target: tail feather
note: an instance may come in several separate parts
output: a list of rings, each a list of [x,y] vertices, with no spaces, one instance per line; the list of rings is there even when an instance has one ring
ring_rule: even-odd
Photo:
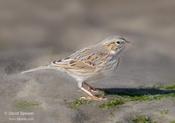
[[[35,68],[24,71],[21,72],[21,74],[23,74],[36,71],[38,70],[49,69],[57,69],[55,67],[48,65],[46,66],[42,66]]]

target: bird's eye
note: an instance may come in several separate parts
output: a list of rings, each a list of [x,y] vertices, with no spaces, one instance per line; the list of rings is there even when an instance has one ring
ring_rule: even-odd
[[[122,42],[118,41],[117,40],[117,44],[120,44]]]

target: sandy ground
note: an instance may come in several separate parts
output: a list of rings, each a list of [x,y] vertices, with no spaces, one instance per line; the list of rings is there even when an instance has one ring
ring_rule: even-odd
[[[80,48],[97,42],[109,35],[116,34],[122,35],[132,42],[124,52],[117,72],[104,79],[98,81],[92,85],[101,88],[114,89],[117,91],[116,96],[120,90],[125,92],[128,89],[140,92],[139,87],[145,88],[157,85],[172,85],[175,81],[175,52],[174,48],[175,44],[174,37],[175,39],[175,18],[174,14],[175,10],[175,2],[172,0],[157,0],[153,1],[149,0],[125,0],[93,1],[89,0],[77,1],[66,1],[44,0],[40,1],[30,0],[1,0],[0,3],[0,90],[0,123],[16,123],[20,122],[33,123],[96,123],[100,122],[105,123],[130,123],[132,118],[138,114],[143,114],[149,116],[159,123],[169,123],[175,120],[175,103],[174,99],[170,98],[145,102],[130,102],[113,109],[105,110],[98,108],[99,102],[95,102],[85,105],[83,105],[76,109],[71,108],[68,104],[84,94],[78,89],[77,84],[72,78],[66,77],[60,72],[53,70],[43,70],[25,75],[20,74],[21,71],[50,63],[53,59],[59,59],[65,57]],[[16,119],[9,119],[19,117],[18,115],[9,114],[18,111],[33,112],[34,114],[21,117],[33,118],[33,120],[26,120],[20,121]],[[29,109],[25,109],[24,100],[29,101],[32,105],[29,104]],[[163,116],[161,111],[168,111]],[[111,97],[110,93],[107,97]]]

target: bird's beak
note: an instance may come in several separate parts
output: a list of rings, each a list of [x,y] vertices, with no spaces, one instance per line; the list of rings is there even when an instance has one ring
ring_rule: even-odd
[[[124,41],[127,43],[132,43],[130,41],[126,40]]]
[[[120,39],[124,40],[126,43],[130,43],[130,41],[126,40],[128,39],[122,38]]]

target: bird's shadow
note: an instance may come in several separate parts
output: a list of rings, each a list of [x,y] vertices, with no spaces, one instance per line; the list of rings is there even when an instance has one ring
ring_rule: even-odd
[[[155,95],[160,94],[158,95],[165,94],[175,94],[175,90],[157,89],[159,88],[100,88],[100,90],[105,91],[103,92],[107,95],[113,95],[128,96],[136,96],[151,95]]]

